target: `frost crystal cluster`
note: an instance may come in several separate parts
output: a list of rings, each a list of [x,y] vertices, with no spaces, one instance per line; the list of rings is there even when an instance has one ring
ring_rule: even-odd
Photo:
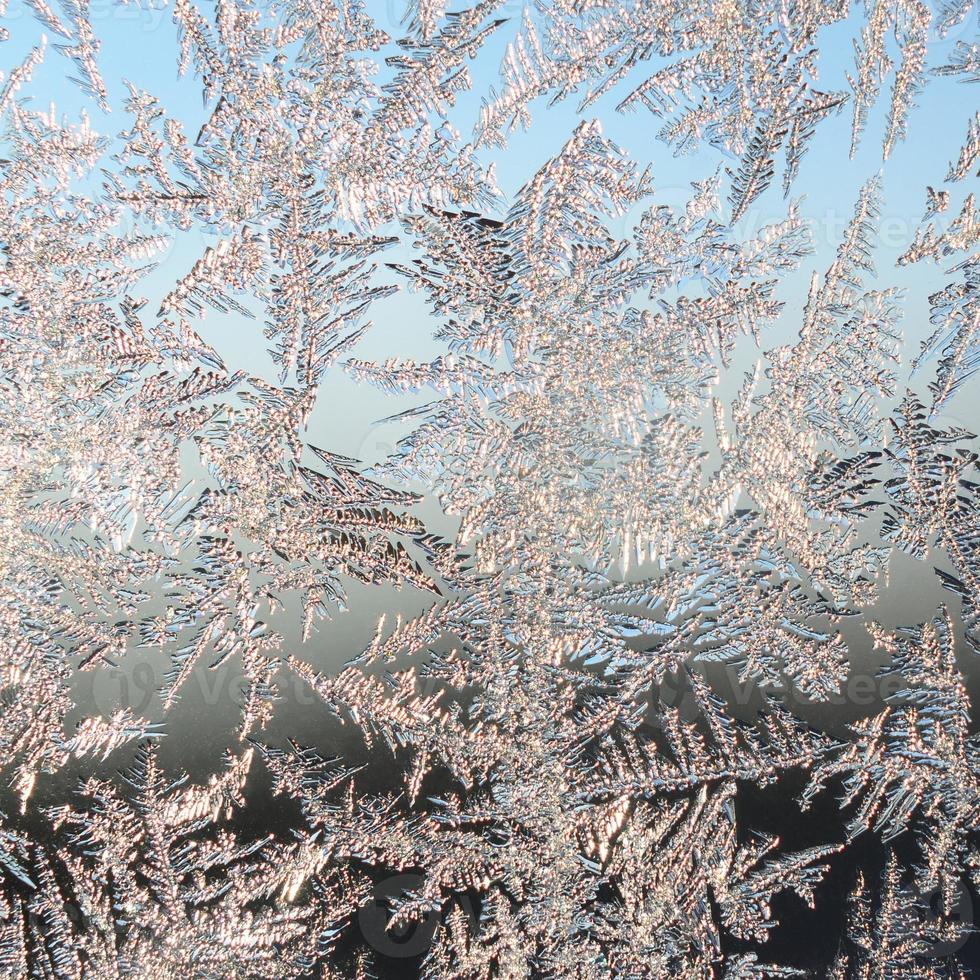
[[[389,0],[2,0],[0,25],[0,977],[51,980],[412,977],[453,980],[824,977],[881,980],[966,977],[979,958],[972,914],[980,879],[980,455],[979,11],[965,0]]]

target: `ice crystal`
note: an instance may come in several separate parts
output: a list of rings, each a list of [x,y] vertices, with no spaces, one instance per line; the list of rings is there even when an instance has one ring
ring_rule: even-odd
[[[525,5],[417,0],[385,10],[353,0],[179,0],[145,9],[75,0],[15,0],[2,6],[0,229],[0,770],[0,975],[13,978],[568,978],[957,977],[970,965],[970,896],[980,890],[980,748],[972,708],[980,633],[980,465],[970,386],[980,365],[979,115],[965,103],[980,74],[972,4],[915,0],[546,1]],[[131,61],[125,17],[167,15],[137,57],[165,58],[177,87]],[[393,446],[357,449],[359,413],[382,403]],[[931,112],[950,117],[950,138],[929,155],[913,135]],[[835,200],[832,230],[801,193],[814,185]],[[885,240],[894,195],[907,201],[899,242]]]

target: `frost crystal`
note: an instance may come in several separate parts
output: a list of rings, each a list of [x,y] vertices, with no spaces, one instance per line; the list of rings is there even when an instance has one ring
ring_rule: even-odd
[[[174,0],[145,6],[14,0],[0,4],[0,116],[0,536],[0,976],[44,980],[424,977],[432,980],[831,977],[847,980],[960,977],[976,957],[971,896],[980,890],[980,742],[972,716],[980,641],[980,452],[974,377],[980,368],[980,116],[968,98],[980,76],[975,6],[962,0],[722,0],[361,3],[357,0]]]

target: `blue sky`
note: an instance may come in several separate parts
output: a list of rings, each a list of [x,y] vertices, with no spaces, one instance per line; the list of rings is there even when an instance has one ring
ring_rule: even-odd
[[[880,287],[901,286],[906,290],[905,347],[910,358],[929,333],[927,297],[946,282],[942,268],[929,263],[899,269],[894,266],[923,214],[926,184],[940,185],[965,136],[967,121],[977,106],[976,88],[950,79],[933,79],[919,96],[908,121],[909,139],[898,144],[883,171],[884,202],[876,260]],[[530,132],[514,132],[506,149],[483,152],[495,164],[505,203],[564,142],[582,118],[600,118],[605,133],[641,165],[652,165],[655,202],[680,205],[687,199],[690,180],[707,178],[719,166],[736,166],[712,146],[678,158],[654,136],[662,123],[646,112],[619,114],[614,108],[632,84],[657,67],[656,62],[641,62],[631,77],[579,116],[574,98],[550,107],[539,99]],[[854,160],[846,157],[851,121],[850,108],[820,124],[791,193],[803,199],[802,212],[813,223],[815,254],[796,275],[780,285],[780,295],[787,303],[784,318],[767,340],[774,344],[790,341],[797,327],[811,272],[829,265],[861,185],[882,167],[881,149],[891,78],[887,78]],[[178,40],[171,13],[157,0],[126,4],[94,0],[90,17],[103,46],[99,62],[113,105],[120,106],[126,94],[125,79],[155,95],[191,135],[207,116],[198,78],[177,76]],[[399,410],[390,397],[366,390],[337,369],[314,419],[318,440],[339,451],[373,456],[387,445],[387,436],[377,436],[370,421]],[[377,305],[373,315],[375,326],[354,353],[365,358],[396,355],[427,357],[437,352],[422,299],[404,292]],[[130,120],[120,108],[107,115],[67,78],[75,67],[50,48],[60,40],[49,31],[47,59],[18,95],[45,109],[52,103],[69,122],[87,111],[94,129],[107,135],[118,133]],[[473,89],[461,96],[451,119],[467,139],[490,87],[500,86],[498,70],[507,45],[520,27],[523,7],[512,0],[501,9],[507,21],[469,65]],[[249,323],[210,312],[201,332],[237,365],[272,378],[274,374],[261,333],[261,318]],[[847,90],[846,72],[854,70],[851,40],[861,30],[858,14],[821,33],[820,88]],[[5,23],[12,37],[0,47],[5,69],[15,66],[46,30],[22,0],[12,0]],[[196,229],[178,237],[145,290],[164,289],[191,267],[210,241]],[[786,214],[778,178],[743,217],[737,228],[743,235]],[[930,64],[944,62],[958,41],[976,36],[977,9],[966,22],[930,47]],[[404,6],[394,0],[377,0],[366,5],[383,29],[397,36]],[[953,408],[962,423],[968,425],[980,402],[963,394]],[[957,213],[967,188],[954,185],[948,219]],[[205,1],[200,8],[210,19],[214,5]]]

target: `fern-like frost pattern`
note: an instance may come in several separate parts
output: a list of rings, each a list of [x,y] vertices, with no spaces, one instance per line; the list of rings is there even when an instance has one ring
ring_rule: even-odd
[[[372,3],[355,0],[166,0],[146,6],[74,0],[0,2],[0,586],[0,976],[38,980],[416,977],[437,980],[832,977],[841,980],[959,979],[979,962],[971,912],[980,884],[980,743],[973,712],[980,652],[980,243],[977,7],[968,0],[574,0]],[[819,224],[819,203],[832,198],[837,223]]]

